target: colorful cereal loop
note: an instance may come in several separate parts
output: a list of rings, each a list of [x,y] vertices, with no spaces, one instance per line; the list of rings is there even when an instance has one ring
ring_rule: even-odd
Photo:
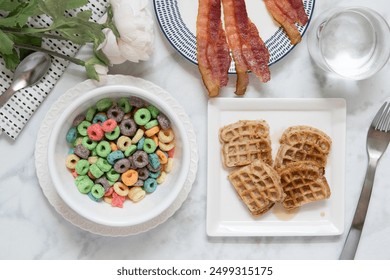
[[[160,130],[161,129],[157,126],[156,126],[154,127],[153,127],[145,131],[145,135],[148,137],[152,137],[152,136],[157,134]]]
[[[75,169],[77,163],[80,159],[77,155],[73,154],[69,154],[66,159],[66,160],[65,164],[67,168],[71,169]]]
[[[124,184],[120,182],[118,182],[113,185],[114,190],[118,195],[123,196],[127,196],[129,192],[129,187]]]
[[[114,131],[117,126],[117,122],[113,119],[107,119],[107,120],[103,122],[101,126],[103,131],[106,132],[110,132]]]
[[[146,138],[143,145],[143,150],[147,153],[149,154],[154,152],[155,151],[157,147],[155,143],[152,139],[148,138]]]
[[[134,116],[134,120],[138,125],[143,126],[149,122],[151,118],[151,114],[149,110],[145,108],[141,108],[135,112]]]
[[[160,162],[160,164],[166,164],[168,162],[168,158],[167,154],[160,150],[158,150],[156,151],[156,155],[157,155]]]
[[[167,174],[165,171],[162,171],[160,175],[156,180],[158,184],[161,184],[165,181]]]
[[[113,103],[111,99],[109,98],[104,98],[100,100],[96,103],[96,107],[98,111],[106,111],[111,107]]]
[[[105,192],[105,190],[103,186],[99,184],[94,184],[91,190],[91,192],[92,196],[96,199],[100,199],[104,196]]]
[[[127,186],[132,186],[137,182],[138,178],[138,174],[136,170],[131,169],[122,174],[121,179],[123,183]]]
[[[118,139],[116,144],[117,144],[118,149],[119,149],[124,152],[125,151],[126,151],[128,147],[132,144],[132,142],[130,138],[126,136],[120,136]]]
[[[77,127],[77,129],[78,133],[82,136],[87,136],[87,131],[88,127],[92,124],[88,121],[82,121]]]
[[[96,151],[97,155],[103,158],[107,157],[108,155],[112,150],[110,145],[109,142],[105,141],[101,141],[97,144],[96,149]]]
[[[128,194],[129,199],[133,201],[133,202],[137,202],[141,200],[145,197],[146,193],[141,187],[135,186],[131,188],[130,187]]]
[[[76,172],[80,175],[86,175],[88,172],[90,165],[88,161],[84,159],[80,159],[76,164],[75,168]]]
[[[143,190],[144,188],[145,192],[150,193],[154,192],[156,190],[157,186],[157,182],[156,180],[152,178],[147,178],[149,179],[145,180]]]
[[[136,133],[132,139],[132,143],[134,144],[138,143],[139,140],[142,139],[142,138],[144,134],[144,130],[140,129],[139,128],[136,132]]]
[[[94,141],[101,141],[104,136],[104,132],[102,129],[100,124],[91,124],[87,129],[87,133],[89,138]]]
[[[174,134],[172,129],[168,129],[166,130],[160,130],[158,134],[159,141],[163,143],[170,143],[174,138]]]
[[[159,148],[163,151],[167,152],[175,147],[175,144],[173,140],[172,142],[168,143],[164,143],[160,142],[159,144]]]

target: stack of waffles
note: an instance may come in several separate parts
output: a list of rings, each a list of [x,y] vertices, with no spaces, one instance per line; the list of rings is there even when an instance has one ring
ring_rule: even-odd
[[[326,164],[332,141],[326,134],[315,128],[307,126],[294,126],[285,130],[280,140],[280,145],[274,162],[273,163],[269,124],[263,120],[256,121],[239,121],[221,128],[218,135],[222,146],[222,156],[223,164],[228,168],[232,167],[237,168],[229,174],[228,178],[239,196],[249,210],[252,215],[257,216],[262,215],[272,208],[275,203],[281,202],[286,210],[290,210],[301,206],[307,203],[325,199],[330,196],[330,190],[324,174]]]

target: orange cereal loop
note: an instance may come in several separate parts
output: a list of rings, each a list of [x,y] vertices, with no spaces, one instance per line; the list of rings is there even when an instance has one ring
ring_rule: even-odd
[[[159,140],[156,134],[152,136],[151,138],[155,143],[157,147],[159,144]]]
[[[154,127],[153,127],[145,131],[145,135],[148,137],[152,137],[152,136],[157,134],[160,130],[161,129],[157,126],[156,126]]]
[[[114,142],[110,142],[110,146],[112,151],[114,151],[118,150],[118,148],[116,144]]]
[[[138,180],[138,172],[136,170],[130,169],[122,174],[121,177],[122,182],[127,186],[133,186]]]
[[[156,154],[158,157],[161,165],[166,164],[168,160],[168,158],[166,154],[160,150],[158,150],[157,149]]]

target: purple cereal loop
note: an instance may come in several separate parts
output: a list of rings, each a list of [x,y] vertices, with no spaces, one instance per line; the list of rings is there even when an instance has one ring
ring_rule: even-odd
[[[72,123],[72,126],[76,127],[77,126],[83,121],[85,120],[85,115],[83,114],[78,114],[80,115],[76,116]]]
[[[161,129],[165,130],[169,128],[170,128],[171,125],[169,120],[164,114],[160,113],[157,117],[157,120],[161,128]]]
[[[110,119],[114,119],[117,123],[121,122],[124,116],[124,113],[119,106],[115,104],[111,107],[110,108],[107,112],[107,117]]]
[[[130,165],[129,169],[136,169],[137,168],[134,163],[133,155],[132,155],[128,157],[128,159],[130,163]]]
[[[138,174],[138,178],[142,180],[146,180],[149,176],[149,170],[145,167],[137,170]]]
[[[105,191],[106,192],[110,187],[110,185],[108,181],[105,177],[100,177],[100,178],[95,180],[94,182],[95,184],[99,184],[102,185]]]
[[[142,168],[149,164],[148,160],[148,156],[147,153],[142,150],[139,150],[135,152],[132,157],[133,157],[134,165],[138,168]]]
[[[120,174],[121,174],[129,170],[130,166],[130,162],[126,157],[115,162],[114,167],[113,167],[116,172]]]
[[[139,179],[133,186],[134,187],[142,187],[144,184],[144,180]]]
[[[75,154],[81,158],[85,159],[89,159],[88,158],[90,154],[90,151],[81,144],[80,144],[76,146],[75,146],[74,150],[74,154]]]
[[[136,97],[133,96],[129,98],[129,102],[131,106],[138,108],[145,107],[147,104],[143,99]]]
[[[126,119],[121,122],[119,127],[120,129],[121,134],[126,136],[130,136],[130,137],[134,136],[137,130],[137,126],[133,119],[129,118],[131,119]]]

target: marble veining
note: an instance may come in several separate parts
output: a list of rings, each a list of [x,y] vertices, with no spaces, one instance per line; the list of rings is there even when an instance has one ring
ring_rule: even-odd
[[[206,231],[207,125],[207,98],[197,67],[179,55],[169,44],[156,23],[156,48],[151,60],[137,64],[127,63],[109,69],[111,74],[126,74],[144,78],[167,90],[183,106],[193,123],[199,147],[199,166],[197,178],[187,199],[179,210],[163,224],[143,234],[125,237],[104,237],[81,230],[63,219],[48,202],[42,192],[35,174],[34,151],[38,129],[49,107],[69,88],[86,79],[83,70],[74,65],[70,66],[49,95],[31,119],[16,141],[12,141],[4,135],[0,135],[0,259],[337,259],[345,239],[347,229],[351,222],[364,178],[367,161],[365,146],[367,129],[374,115],[383,102],[390,100],[390,67],[388,63],[376,76],[364,81],[346,81],[327,76],[312,64],[306,46],[306,38],[285,58],[271,67],[272,80],[267,84],[262,84],[251,74],[247,97],[295,98],[326,97],[341,97],[347,100],[347,119],[345,201],[345,232],[342,236],[320,237],[251,237],[237,238],[207,237]],[[386,152],[378,167],[373,192],[365,226],[356,259],[390,259],[390,192],[388,167],[390,163],[390,151]],[[368,6],[378,11],[390,22],[389,4],[386,0],[370,1],[356,0],[330,1],[316,1],[314,18],[326,9],[335,6]],[[221,91],[221,97],[233,97],[235,79],[232,75],[228,86]],[[78,56],[87,55],[89,50],[82,49]]]

